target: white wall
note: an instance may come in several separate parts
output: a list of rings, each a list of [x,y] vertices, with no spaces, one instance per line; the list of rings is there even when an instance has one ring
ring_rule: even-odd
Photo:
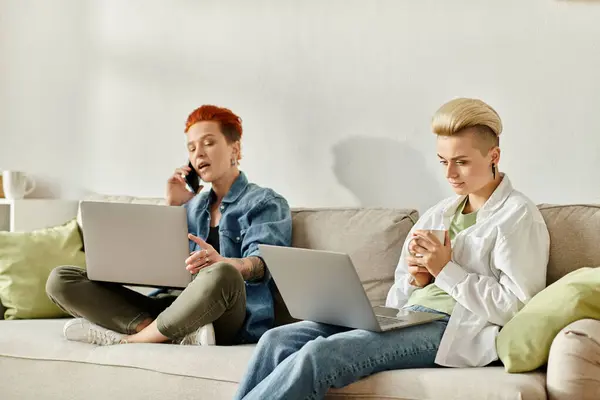
[[[258,183],[272,187],[284,194],[293,206],[391,206],[424,208],[450,193],[436,159],[429,119],[438,106],[454,96],[480,97],[496,108],[504,120],[501,169],[509,173],[514,184],[537,202],[600,202],[600,8],[600,1],[506,0],[270,1],[165,1],[0,0],[0,169],[18,168],[32,172],[45,184],[37,196],[72,197],[87,191],[153,196],[163,196],[165,178],[186,158],[182,128],[188,113],[199,104],[210,103],[227,106],[242,116],[245,128],[243,169]]]

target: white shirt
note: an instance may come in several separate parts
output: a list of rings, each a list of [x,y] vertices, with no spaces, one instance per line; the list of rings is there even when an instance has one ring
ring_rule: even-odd
[[[547,266],[549,254],[549,234],[544,220],[536,205],[523,194],[514,189],[505,174],[502,181],[488,200],[478,211],[475,224],[457,234],[452,243],[452,259],[437,276],[434,283],[457,301],[440,344],[435,362],[440,365],[452,367],[471,367],[484,366],[498,359],[495,343],[498,332],[533,296],[545,287]],[[395,282],[387,296],[386,307],[402,308],[417,287],[410,284],[411,278],[406,260],[412,232],[418,229],[449,229],[452,218],[465,195],[444,200],[427,211],[415,224],[405,242],[395,274]]]

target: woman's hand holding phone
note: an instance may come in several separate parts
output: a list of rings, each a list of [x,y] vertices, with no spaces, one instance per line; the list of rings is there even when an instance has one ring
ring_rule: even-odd
[[[167,184],[166,199],[167,205],[176,206],[180,206],[192,199],[196,194],[187,189],[187,185],[184,176],[188,175],[192,170],[189,164],[176,169],[172,176],[168,179]],[[202,186],[198,189],[201,190]]]

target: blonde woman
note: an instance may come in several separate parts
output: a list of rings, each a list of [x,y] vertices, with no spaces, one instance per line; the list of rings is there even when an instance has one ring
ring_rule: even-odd
[[[437,157],[446,179],[458,196],[446,199],[424,213],[407,237],[395,274],[395,282],[388,294],[386,306],[442,314],[442,319],[422,325],[381,333],[350,329],[306,321],[277,328],[266,333],[260,340],[238,393],[237,399],[322,399],[330,387],[343,387],[364,377],[386,370],[440,366],[457,367],[485,366],[498,359],[495,349],[495,339],[501,327],[514,316],[523,305],[545,286],[549,246],[549,237],[546,225],[535,204],[524,195],[513,188],[507,176],[499,171],[500,158],[499,137],[502,131],[500,116],[486,103],[473,99],[457,99],[444,104],[433,116],[432,129],[437,136]],[[446,230],[443,242],[431,233],[431,229]]]

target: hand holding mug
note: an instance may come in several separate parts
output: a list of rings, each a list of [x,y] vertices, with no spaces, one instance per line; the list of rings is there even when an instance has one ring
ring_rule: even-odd
[[[412,270],[416,273],[426,274],[422,269],[423,268],[434,277],[438,275],[451,259],[452,253],[451,242],[449,236],[448,231],[434,230],[416,230],[413,234],[413,238],[409,245],[409,250],[412,254],[407,257],[407,261],[410,273],[410,268],[421,268],[421,270]],[[421,282],[425,281],[425,277],[421,277]]]

